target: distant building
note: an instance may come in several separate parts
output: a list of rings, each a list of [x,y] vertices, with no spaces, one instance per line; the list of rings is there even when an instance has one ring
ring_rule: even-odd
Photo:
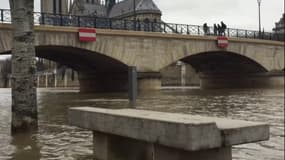
[[[123,0],[119,1],[113,0],[107,0],[103,1],[97,0],[75,0],[72,5],[71,10],[70,8],[71,14],[77,15],[81,15],[103,17],[110,18],[125,19],[129,19],[131,20],[136,19],[140,20],[159,21],[161,20],[161,11],[153,1],[154,0]]]
[[[60,14],[68,14],[68,0],[41,0],[41,12],[47,13]]]
[[[151,21],[157,22],[161,21],[161,17],[162,13],[155,3],[151,0],[72,0],[74,1],[66,0],[41,0],[41,10],[42,12],[58,14],[68,14],[86,16],[92,16],[108,18],[126,19],[133,20],[148,21],[153,22]]]
[[[275,23],[275,28],[273,28],[273,31],[276,33],[285,33],[285,23],[284,25],[285,21],[284,23],[285,19],[285,13],[283,13],[283,15],[281,19],[279,20],[280,21]]]

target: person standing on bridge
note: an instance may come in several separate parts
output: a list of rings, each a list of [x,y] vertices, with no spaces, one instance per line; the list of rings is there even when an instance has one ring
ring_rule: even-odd
[[[216,24],[215,23],[213,29],[214,27],[214,35],[217,36],[218,28]]]
[[[138,18],[136,24],[137,22],[137,30],[140,31],[141,31],[141,23],[139,19]]]
[[[209,26],[208,28],[207,23],[204,23],[203,26],[203,30],[205,35],[208,35]]]
[[[149,27],[150,29],[149,25],[150,21],[147,17],[146,19],[144,19],[143,23],[144,21],[144,31],[148,31],[146,32],[150,31]]]
[[[222,34],[222,29],[220,25],[218,23],[217,26],[218,36],[221,36]]]
[[[226,34],[225,33],[226,28],[227,30],[227,26],[223,23],[225,22],[221,21],[221,35],[225,36]]]

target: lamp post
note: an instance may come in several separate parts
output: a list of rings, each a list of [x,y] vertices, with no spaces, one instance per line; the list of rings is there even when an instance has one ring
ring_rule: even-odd
[[[133,17],[134,15],[133,22],[134,25],[134,29],[135,31],[137,26],[136,21],[136,0],[133,0],[133,10],[134,14]]]
[[[133,6],[134,16],[134,20],[136,20],[136,0],[133,0]]]
[[[259,21],[259,38],[261,35],[261,19],[260,12],[261,0],[257,0],[258,5],[258,9]]]

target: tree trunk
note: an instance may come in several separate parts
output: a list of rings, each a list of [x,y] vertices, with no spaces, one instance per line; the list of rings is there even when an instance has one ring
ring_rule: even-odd
[[[12,134],[21,131],[26,131],[37,127],[37,102],[36,97],[36,82],[35,71],[36,73],[35,60],[34,33],[34,19],[33,15],[34,5],[34,0],[10,0],[10,6],[11,10],[13,27],[14,29],[12,55],[12,75],[11,79],[12,87]]]

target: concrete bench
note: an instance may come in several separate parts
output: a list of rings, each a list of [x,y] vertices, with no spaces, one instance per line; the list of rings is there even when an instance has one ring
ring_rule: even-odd
[[[261,141],[269,139],[269,125],[261,123],[257,123],[237,120],[233,120],[218,118],[169,113],[129,109],[122,109],[116,110],[85,107],[73,108],[69,110],[69,124],[87,129],[92,130],[94,135],[94,156],[96,160],[232,160],[231,146],[242,144]]]

